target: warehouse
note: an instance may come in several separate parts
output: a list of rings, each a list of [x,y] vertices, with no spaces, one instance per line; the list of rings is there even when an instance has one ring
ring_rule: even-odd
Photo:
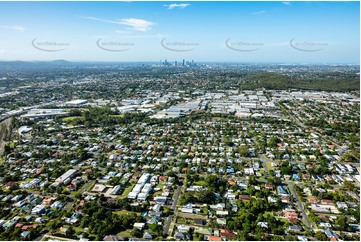
[[[64,183],[65,180],[70,179],[76,175],[77,171],[78,170],[72,169],[69,170],[57,179],[56,178],[56,182],[60,183]]]

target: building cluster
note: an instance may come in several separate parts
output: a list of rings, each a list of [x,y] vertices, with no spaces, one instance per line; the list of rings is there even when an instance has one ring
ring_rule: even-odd
[[[96,238],[92,228],[100,224],[100,219],[129,215],[124,221],[132,221],[131,226],[119,226],[100,240],[190,240],[213,241],[238,240],[359,240],[359,198],[360,178],[359,149],[359,99],[355,93],[289,90],[241,90],[239,71],[268,70],[272,72],[311,77],[320,70],[337,70],[346,73],[356,72],[339,66],[321,68],[314,72],[307,67],[229,65],[225,68],[210,64],[194,65],[183,61],[179,64],[164,63],[147,66],[147,70],[137,67],[127,66],[120,70],[114,67],[101,68],[93,65],[94,73],[80,72],[70,67],[65,70],[54,70],[54,75],[39,74],[36,78],[25,78],[21,73],[1,80],[13,80],[12,86],[0,89],[0,114],[2,120],[14,117],[4,150],[5,154],[1,161],[0,180],[0,233],[14,232],[17,238],[26,240],[35,239],[41,235],[78,239]],[[93,107],[104,107],[117,111],[109,116],[125,122],[111,123],[112,119],[106,120],[108,125],[85,124],[83,115]],[[229,70],[235,70],[234,76],[224,80]],[[160,68],[164,73],[148,71]]]

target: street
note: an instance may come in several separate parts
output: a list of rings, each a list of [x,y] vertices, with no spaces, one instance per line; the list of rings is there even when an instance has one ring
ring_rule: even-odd
[[[173,219],[173,215],[171,215],[167,217],[167,221],[165,226],[164,227],[163,233],[164,237],[166,235],[168,235],[168,230],[169,232],[170,225]]]
[[[303,220],[307,227],[312,231],[313,231],[312,225],[308,218],[308,217],[298,196],[294,188],[294,184],[293,182],[289,182],[288,185],[290,189],[291,194],[293,195],[295,199],[300,211],[301,211]]]
[[[82,194],[82,196],[84,192],[92,185],[94,181],[91,180],[88,182],[79,190],[80,194]]]
[[[176,208],[176,204],[177,205],[181,190],[181,186],[178,186],[176,191],[173,197],[173,203],[171,209],[173,213]],[[167,235],[169,231],[170,226],[173,219],[173,215],[169,215],[167,219],[166,225],[164,226],[163,235]]]
[[[181,186],[178,186],[176,191],[175,194],[172,206],[172,208],[170,209],[175,210],[176,206],[178,202],[179,197],[181,190]]]

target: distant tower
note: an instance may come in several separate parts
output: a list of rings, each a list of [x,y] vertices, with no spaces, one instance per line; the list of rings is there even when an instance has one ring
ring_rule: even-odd
[[[182,66],[185,66],[185,59],[183,59]]]
[[[177,61],[175,61],[175,66],[177,66]]]

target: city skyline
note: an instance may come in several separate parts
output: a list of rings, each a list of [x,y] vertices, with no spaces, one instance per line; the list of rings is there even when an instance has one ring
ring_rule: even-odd
[[[200,62],[230,62],[289,63],[332,63],[359,64],[360,43],[359,34],[359,2],[211,2],[197,2],[184,2],[0,2],[0,33],[3,37],[0,41],[0,60],[50,60],[63,59],[71,61],[151,62],[167,59],[172,61],[193,60]]]

